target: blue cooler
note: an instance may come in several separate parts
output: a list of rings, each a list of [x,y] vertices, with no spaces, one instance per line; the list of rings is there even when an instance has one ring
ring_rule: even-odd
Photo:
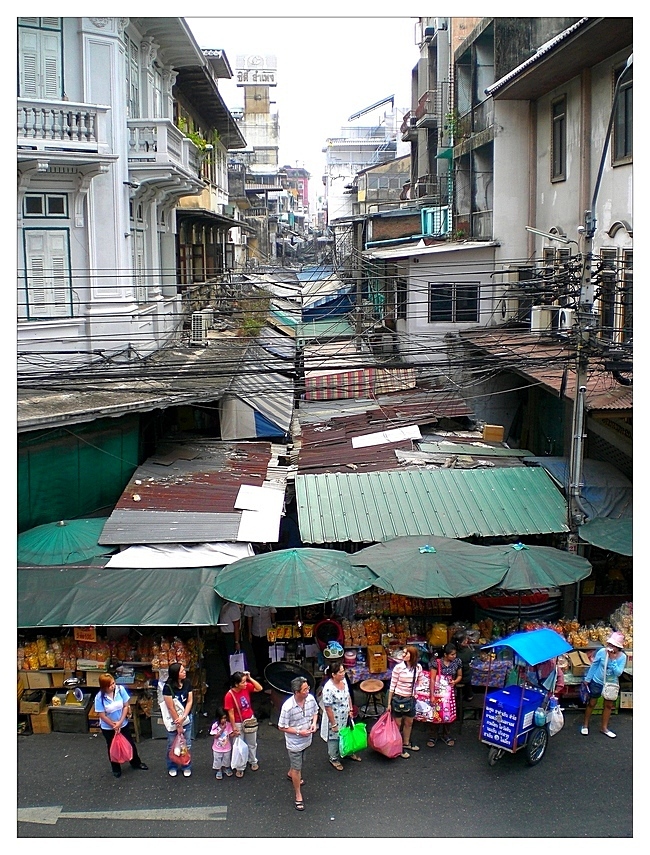
[[[485,708],[481,728],[481,740],[486,743],[512,751],[526,742],[526,735],[534,726],[534,712],[544,701],[545,693],[536,689],[514,685],[486,695]]]

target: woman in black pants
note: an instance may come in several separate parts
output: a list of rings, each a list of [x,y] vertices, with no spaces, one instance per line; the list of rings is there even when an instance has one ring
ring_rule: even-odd
[[[134,750],[130,763],[131,767],[135,769],[148,770],[147,765],[140,760],[135,742],[132,737],[130,724],[128,717],[130,696],[123,686],[117,686],[112,675],[107,673],[100,675],[99,680],[100,689],[95,698],[94,709],[100,720],[100,727],[106,741],[110,759],[110,748],[116,733],[121,731]],[[121,764],[110,760],[114,777],[121,778]]]

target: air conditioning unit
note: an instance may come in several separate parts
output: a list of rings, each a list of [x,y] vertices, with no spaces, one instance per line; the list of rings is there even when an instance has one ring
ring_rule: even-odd
[[[558,329],[560,332],[572,329],[576,321],[576,313],[575,309],[566,308],[562,308],[559,310],[558,321]]]
[[[546,306],[533,306],[531,309],[531,333],[536,333],[551,332],[553,324],[553,308]]]
[[[202,314],[205,316],[206,322],[206,329],[212,329],[214,325],[214,310],[208,307],[201,310]]]
[[[519,299],[516,297],[504,297],[499,301],[498,308],[498,318],[502,322],[515,319],[518,317],[519,307]]]
[[[202,311],[196,311],[192,313],[191,320],[191,328],[190,345],[207,346],[208,344],[208,330],[206,316]]]

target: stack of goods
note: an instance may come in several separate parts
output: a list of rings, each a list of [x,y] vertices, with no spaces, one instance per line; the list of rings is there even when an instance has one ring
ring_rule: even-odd
[[[110,646],[105,642],[77,642],[70,636],[48,639],[40,634],[35,640],[26,642],[17,648],[17,660],[18,670],[63,670],[71,672],[77,670],[77,659],[86,660],[104,664],[110,658]]]
[[[357,594],[356,599],[356,615],[406,616],[451,615],[451,599],[424,599],[394,594],[374,588]]]
[[[610,622],[613,628],[623,634],[625,641],[625,649],[633,649],[633,604],[629,602],[620,606],[610,617]]]
[[[172,663],[179,662],[188,670],[195,669],[198,665],[199,658],[201,653],[200,645],[194,637],[185,642],[176,637],[172,639],[164,637],[151,641],[151,652],[150,661],[153,670],[167,669]],[[142,655],[143,651],[137,654]]]
[[[366,647],[370,645],[377,645],[382,643],[382,636],[390,636],[392,643],[402,645],[418,634],[418,626],[406,617],[388,618],[384,617],[370,616],[362,619],[353,621],[343,620],[341,625],[344,633],[344,643],[346,647]]]

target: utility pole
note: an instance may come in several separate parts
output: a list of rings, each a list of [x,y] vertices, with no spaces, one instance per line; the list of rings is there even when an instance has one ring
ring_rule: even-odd
[[[571,450],[569,462],[569,525],[572,533],[575,537],[578,527],[585,521],[585,513],[581,501],[581,489],[583,485],[583,467],[585,428],[584,423],[587,373],[591,330],[595,328],[595,317],[593,313],[594,291],[592,280],[592,270],[593,240],[596,230],[596,204],[617,107],[620,86],[623,79],[633,62],[632,53],[616,82],[610,115],[591,203],[591,209],[584,212],[584,225],[578,229],[583,238],[583,266],[578,313],[578,338],[576,346],[576,381],[572,425]],[[577,538],[573,537],[573,542],[574,552]]]

